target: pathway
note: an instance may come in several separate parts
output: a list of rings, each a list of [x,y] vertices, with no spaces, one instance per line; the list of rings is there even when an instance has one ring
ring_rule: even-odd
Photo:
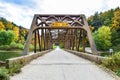
[[[16,75],[12,77],[11,76],[11,80],[115,80],[115,79],[101,69],[91,62],[89,61],[72,54],[62,50],[58,48],[56,50],[52,51],[49,53],[32,61],[31,63],[22,68],[22,72],[21,73]]]

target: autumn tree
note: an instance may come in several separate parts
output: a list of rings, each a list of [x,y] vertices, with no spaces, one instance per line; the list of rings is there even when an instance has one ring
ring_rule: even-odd
[[[6,30],[12,30],[13,26],[10,21],[7,21],[6,28]]]
[[[0,20],[3,24],[6,30],[6,28],[7,20],[5,18],[1,18]]]
[[[120,29],[120,9],[115,12],[114,13],[113,21],[112,28]]]
[[[0,22],[0,32],[2,29],[3,31],[5,27],[1,21]]]
[[[16,37],[15,40],[16,41],[18,41],[19,33],[19,28],[15,26],[13,29],[14,32]]]

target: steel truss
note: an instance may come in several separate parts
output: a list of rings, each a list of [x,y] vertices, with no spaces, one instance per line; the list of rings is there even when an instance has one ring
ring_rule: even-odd
[[[53,44],[56,43],[63,43],[65,49],[69,49],[74,50],[81,51],[80,47],[81,47],[83,52],[85,52],[86,40],[87,36],[88,38],[88,40],[93,54],[97,55],[97,51],[94,41],[92,37],[91,32],[86,19],[85,15],[54,15],[49,15],[35,14],[33,19],[31,27],[29,31],[25,46],[24,50],[23,55],[27,55],[28,51],[29,51],[29,47],[31,43],[32,39],[34,39],[34,51],[36,54],[36,51],[40,51],[44,50],[51,49],[53,48]],[[64,22],[69,24],[69,26],[60,26],[62,27],[58,26],[52,27],[52,23],[55,22]]]

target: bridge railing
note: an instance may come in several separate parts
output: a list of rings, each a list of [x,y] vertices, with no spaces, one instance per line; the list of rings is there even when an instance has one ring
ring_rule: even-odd
[[[102,57],[97,55],[89,54],[81,52],[70,50],[66,49],[64,50],[74,54],[89,60],[95,62],[99,64],[106,60],[108,59],[106,57]]]
[[[32,60],[37,58],[53,50],[51,49],[49,50],[48,50],[36,53],[27,55],[25,56],[18,57],[9,59],[6,60],[6,66],[8,69],[13,66],[15,65],[13,64],[18,64],[22,67],[32,61]]]

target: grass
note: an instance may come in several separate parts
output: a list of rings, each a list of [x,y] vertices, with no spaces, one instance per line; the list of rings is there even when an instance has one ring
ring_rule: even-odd
[[[7,59],[11,58],[18,57],[22,55],[21,52],[10,52],[6,51],[8,52],[0,52],[0,61],[5,61]]]

